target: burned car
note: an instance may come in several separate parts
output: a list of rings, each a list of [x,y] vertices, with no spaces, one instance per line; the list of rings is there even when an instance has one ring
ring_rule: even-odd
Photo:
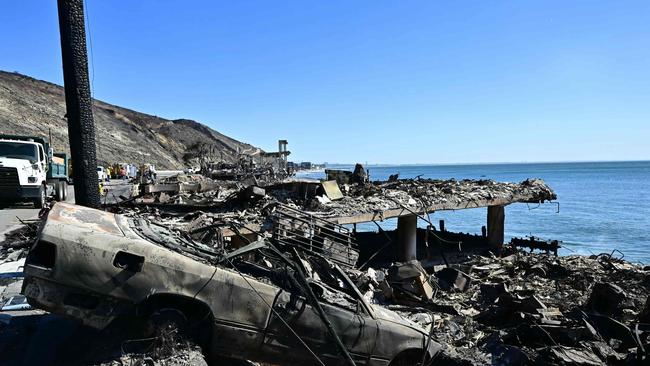
[[[130,217],[58,202],[50,211],[36,243],[26,259],[23,292],[31,305],[75,319],[91,327],[102,329],[117,318],[133,315],[150,323],[158,319],[172,319],[185,327],[197,329],[205,353],[271,363],[344,364],[344,360],[359,365],[417,365],[424,359],[432,360],[440,351],[440,345],[430,339],[423,329],[393,312],[368,302],[341,268],[322,257],[301,255],[298,250],[280,250],[268,241],[257,241],[236,249],[222,250],[194,241],[181,233],[137,217]]]

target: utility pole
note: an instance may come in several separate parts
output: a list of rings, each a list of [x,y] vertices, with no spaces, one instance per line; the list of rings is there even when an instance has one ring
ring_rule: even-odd
[[[76,203],[84,206],[98,208],[100,204],[99,187],[97,171],[95,132],[92,110],[92,103],[89,84],[87,52],[84,19],[83,0],[58,0],[58,12],[61,43],[64,83],[70,147],[73,171],[75,199]]]

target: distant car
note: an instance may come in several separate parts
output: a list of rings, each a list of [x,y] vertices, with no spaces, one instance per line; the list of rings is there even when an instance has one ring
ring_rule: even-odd
[[[17,295],[9,298],[6,303],[2,306],[1,311],[23,310],[27,310],[31,309],[31,307],[24,295]]]
[[[296,262],[292,262],[266,242],[258,241],[224,255],[209,251],[210,247],[186,239],[159,225],[150,224],[145,220],[58,202],[50,211],[36,245],[32,247],[26,261],[23,292],[33,306],[73,318],[89,326],[102,328],[118,317],[136,314],[150,324],[161,321],[194,326],[201,335],[204,351],[212,354],[270,363],[303,364],[317,364],[305,344],[327,365],[343,365],[343,360],[313,302],[315,297],[356,365],[419,365],[424,355],[429,360],[439,353],[441,346],[430,339],[421,327],[384,308],[368,303],[347,275],[338,266],[328,270],[328,283],[310,276],[309,289],[297,282]]]
[[[106,171],[104,167],[100,166],[97,167],[97,172],[99,181],[103,182],[108,180],[108,176]]]

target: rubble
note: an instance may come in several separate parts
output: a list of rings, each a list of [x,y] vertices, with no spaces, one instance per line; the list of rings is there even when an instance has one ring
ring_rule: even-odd
[[[450,267],[446,267],[435,273],[438,280],[438,284],[441,289],[446,290],[453,290],[464,291],[468,288],[471,283],[471,278],[466,274],[459,270],[455,268]]]
[[[0,244],[0,311],[22,310],[31,308],[24,300],[26,299],[20,293],[23,275],[23,269],[25,261],[29,248],[33,243],[36,238],[38,229],[38,222],[31,221],[5,234],[4,239]]]
[[[462,263],[474,280],[463,293],[452,287],[436,292],[431,305],[423,301],[419,307],[402,307],[401,311],[409,318],[427,329],[431,329],[437,340],[446,346],[444,350],[448,362],[459,364],[574,364],[578,365],[623,364],[644,364],[647,360],[646,350],[650,341],[650,333],[642,326],[645,320],[643,311],[650,288],[647,278],[650,274],[641,266],[619,260],[612,263],[614,268],[602,265],[600,257],[569,256],[563,257],[518,252],[503,258],[472,256]],[[389,301],[381,290],[376,290],[374,300],[381,303]],[[532,277],[525,273],[533,267],[545,269]],[[449,310],[441,313],[441,305],[448,306]]]
[[[254,177],[244,180],[218,180],[199,175],[184,174],[144,186],[135,198],[107,208],[112,212],[121,213],[139,237],[206,266],[245,273],[259,289],[274,285],[289,293],[298,288],[307,289],[304,302],[318,297],[318,302],[359,313],[360,307],[370,306],[380,312],[391,310],[419,327],[443,348],[436,361],[442,364],[465,365],[575,364],[580,365],[614,364],[627,365],[647,363],[650,338],[650,269],[616,258],[613,253],[590,256],[556,256],[560,241],[546,241],[535,237],[517,238],[497,252],[478,245],[476,251],[461,242],[485,243],[486,235],[473,235],[447,232],[442,222],[437,231],[432,225],[417,232],[427,246],[426,260],[372,261],[377,252],[392,246],[397,236],[382,230],[374,236],[374,254],[368,255],[357,242],[358,233],[342,223],[376,221],[405,214],[423,215],[434,210],[505,205],[516,202],[543,202],[555,199],[555,194],[542,180],[527,180],[520,183],[499,183],[488,180],[400,180],[396,176],[386,182],[368,182],[364,169],[358,166],[353,173],[329,172],[328,182],[297,179],[261,182]],[[196,347],[185,337],[163,352],[115,350],[104,360],[83,363],[96,365],[153,364],[185,364],[204,361]],[[9,236],[0,248],[0,266],[24,259],[38,232],[34,223]],[[114,266],[136,273],[162,258],[115,257]],[[172,285],[201,298],[188,276],[180,276]],[[136,291],[134,285],[129,288],[132,294],[160,292],[164,289],[149,284]],[[242,340],[229,340],[233,353],[247,354]],[[262,302],[244,301],[248,314],[264,309]],[[447,255],[440,247],[446,242],[455,243],[454,255]],[[290,309],[295,302],[288,295],[282,309]],[[332,349],[341,365],[345,353]],[[108,220],[107,216],[100,231],[109,230]],[[432,253],[439,253],[443,260],[431,260]],[[166,266],[179,259],[165,258]],[[219,270],[203,271],[214,277]],[[323,325],[329,317],[320,315]],[[187,265],[169,268],[190,269]],[[231,301],[243,301],[239,295]],[[328,337],[326,329],[320,337]],[[336,338],[328,338],[333,346]]]
[[[601,314],[612,314],[618,310],[621,304],[627,297],[625,291],[620,287],[614,284],[601,282],[596,282],[592,288],[590,296],[587,305],[594,311]]]
[[[324,203],[312,204],[306,203],[305,207],[313,208],[308,210],[340,223],[379,220],[403,214],[405,210],[416,212],[431,212],[439,210],[460,209],[493,205],[500,205],[519,202],[539,203],[556,199],[556,195],[542,180],[536,179],[527,180],[520,183],[505,183],[488,180],[454,180],[406,179],[394,181],[343,185],[344,197],[340,200]]]
[[[227,247],[194,241],[188,234],[134,216],[128,217],[58,202],[50,212],[26,261],[23,292],[32,305],[76,320],[92,328],[105,329],[115,321],[135,315],[147,324],[172,323],[200,345],[206,353],[278,363],[302,361],[327,365],[340,364],[340,359],[347,359],[347,364],[354,365],[351,354],[387,359],[429,359],[437,355],[441,346],[428,339],[424,330],[389,311],[369,304],[341,267],[345,265],[351,270],[352,251],[340,251],[345,234],[329,232],[327,240],[316,241],[316,235],[307,242],[292,244],[283,241],[291,239],[292,235],[260,240],[238,247],[231,242]],[[422,347],[428,345],[420,352],[403,352],[416,347]],[[209,342],[212,337],[219,337],[219,342]],[[330,229],[325,224],[320,230]]]

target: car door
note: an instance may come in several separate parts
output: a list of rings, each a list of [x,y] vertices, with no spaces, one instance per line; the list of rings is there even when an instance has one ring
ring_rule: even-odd
[[[331,348],[328,341],[327,330],[317,313],[302,294],[282,290],[276,297],[273,306],[273,310],[264,337],[263,345],[265,354],[269,356],[269,361],[296,362],[304,362],[308,364],[320,364],[312,352],[319,357],[324,354],[331,353]]]
[[[375,346],[377,331],[377,322],[363,308],[357,301],[355,310],[351,310],[345,307],[321,302],[321,306],[332,324],[337,334],[355,362],[356,365],[366,365]],[[343,364],[338,348],[334,350],[333,359],[339,362],[335,364]],[[334,345],[334,341],[328,338],[330,344]]]
[[[340,351],[318,313],[306,299],[303,293],[293,294],[283,290],[276,298],[273,307],[274,311],[271,316],[264,340],[264,346],[267,352],[274,355],[278,361],[312,364],[320,364],[312,352],[325,364],[341,364],[342,358]],[[319,302],[337,334],[357,365],[366,365],[375,345],[377,330],[377,322],[364,308],[359,302],[342,301],[340,297],[332,296],[322,296]]]

